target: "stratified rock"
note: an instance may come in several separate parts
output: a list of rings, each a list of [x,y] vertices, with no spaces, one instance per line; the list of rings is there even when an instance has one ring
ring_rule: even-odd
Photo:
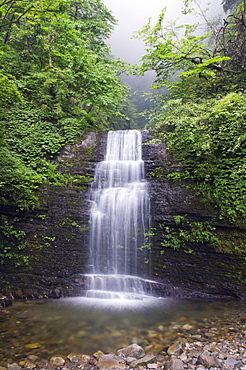
[[[138,359],[139,358],[143,357],[145,354],[145,352],[143,348],[137,344],[135,343],[133,343],[133,344],[129,346],[118,350],[117,353],[119,355],[124,355],[126,357],[134,357]]]
[[[123,370],[127,369],[127,366],[124,359],[121,357],[117,356],[114,354],[105,354],[107,355],[103,355],[99,358],[97,366],[98,366],[99,370]]]
[[[50,364],[54,367],[63,366],[65,363],[65,359],[61,356],[53,356],[50,360]]]
[[[130,365],[131,368],[134,368],[140,366],[146,366],[151,363],[153,363],[157,361],[155,355],[147,355],[145,356],[140,359],[133,361]]]

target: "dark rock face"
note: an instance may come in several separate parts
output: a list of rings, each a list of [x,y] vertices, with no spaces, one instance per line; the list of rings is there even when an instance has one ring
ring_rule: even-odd
[[[152,242],[151,269],[152,278],[163,283],[167,284],[163,291],[165,295],[204,297],[211,295],[218,296],[229,296],[246,298],[246,287],[245,258],[236,255],[221,253],[207,243],[194,243],[190,245],[192,254],[182,249],[176,250],[170,247],[162,247],[161,243],[165,234],[165,227],[176,229],[180,227],[174,222],[174,216],[181,215],[191,222],[204,222],[213,220],[217,215],[217,211],[199,200],[192,189],[187,189],[184,183],[173,182],[167,179],[167,174],[175,169],[177,171],[182,168],[181,164],[173,161],[164,144],[143,145],[143,156],[146,166],[146,176],[149,181],[152,210],[152,225],[155,230]],[[233,233],[245,240],[245,230],[239,230],[226,223],[216,220],[216,229],[223,235],[225,240]],[[151,139],[151,135],[146,131],[143,136],[146,143]]]
[[[71,276],[77,273],[88,271],[87,267],[89,252],[88,247],[89,225],[89,211],[90,207],[89,198],[90,182],[81,182],[75,186],[68,183],[66,187],[58,186],[41,186],[40,191],[40,208],[34,212],[18,212],[12,207],[0,207],[1,214],[11,217],[17,217],[21,220],[17,224],[18,229],[26,232],[25,241],[28,251],[29,262],[27,266],[18,266],[18,262],[11,259],[1,267],[0,274],[0,287],[4,293],[12,293],[16,298],[50,296],[57,299],[62,295],[80,294],[81,287],[78,292],[76,283]],[[57,159],[59,163],[59,170],[67,173],[93,177],[95,164],[103,158],[105,150],[106,138],[106,132],[102,133],[88,132],[75,146],[66,146]],[[8,244],[8,240],[4,240],[4,243]]]
[[[154,291],[158,294],[169,296],[192,297],[227,296],[246,298],[246,292],[245,259],[238,256],[218,252],[207,243],[197,243],[191,245],[192,253],[188,253],[184,249],[175,250],[171,247],[163,247],[162,243],[165,227],[178,228],[173,216],[184,215],[191,222],[203,222],[212,220],[216,215],[216,211],[199,200],[191,189],[187,189],[183,184],[169,181],[166,175],[174,169],[181,170],[181,164],[175,163],[169,154],[164,144],[147,144],[152,137],[146,130],[143,134],[143,155],[151,199],[153,236],[150,263],[150,273],[149,277],[163,284],[156,284]],[[32,297],[36,298],[47,297],[58,298],[62,296],[81,295],[83,291],[83,285],[77,276],[89,271],[88,261],[89,257],[88,241],[89,237],[89,195],[90,183],[82,181],[75,186],[68,183],[66,187],[54,186],[41,186],[40,191],[40,208],[34,212],[19,212],[11,207],[0,206],[0,213],[12,218],[19,217],[18,229],[26,232],[25,240],[29,263],[26,267],[11,260],[0,268],[0,290],[5,294],[12,295],[18,298]],[[62,172],[93,177],[96,163],[103,160],[106,149],[107,132],[100,133],[88,132],[75,146],[66,146],[57,159]],[[224,223],[219,223],[215,226],[225,235],[234,232],[245,236],[245,230],[234,230],[231,226]]]

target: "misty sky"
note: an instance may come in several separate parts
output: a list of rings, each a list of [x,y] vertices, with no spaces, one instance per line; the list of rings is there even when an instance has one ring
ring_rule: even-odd
[[[185,16],[180,13],[180,9],[182,8],[183,0],[101,0],[113,13],[113,14],[118,21],[118,27],[117,25],[108,43],[110,46],[112,51],[115,56],[121,58],[130,63],[137,63],[139,59],[144,53],[144,47],[141,41],[131,38],[134,32],[139,30],[147,23],[149,18],[153,19],[153,23],[157,20],[158,16],[163,8],[167,6],[166,20],[174,20],[178,19],[181,23],[193,23],[197,22],[197,19],[190,15]],[[215,16],[222,12],[222,7],[220,4],[222,0],[211,0],[209,16]],[[202,9],[206,9],[208,1],[206,0],[197,0],[201,2]]]

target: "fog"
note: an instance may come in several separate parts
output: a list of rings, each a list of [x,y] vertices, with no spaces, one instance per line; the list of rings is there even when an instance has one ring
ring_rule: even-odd
[[[118,24],[115,28],[108,42],[111,48],[113,55],[133,64],[138,62],[140,58],[144,53],[144,46],[142,40],[131,39],[134,32],[138,31],[147,23],[149,18],[151,18],[153,24],[154,24],[163,8],[167,7],[166,16],[166,20],[176,20],[180,23],[187,23],[204,22],[204,20],[200,18],[200,19],[190,14],[186,16],[181,13],[181,10],[183,6],[183,0],[102,0],[105,5],[110,9],[118,22]],[[202,9],[211,8],[207,14],[208,17],[213,17],[220,13],[221,15],[223,13],[221,3],[222,0],[212,0],[210,5],[208,6],[206,0],[197,0],[201,6]]]

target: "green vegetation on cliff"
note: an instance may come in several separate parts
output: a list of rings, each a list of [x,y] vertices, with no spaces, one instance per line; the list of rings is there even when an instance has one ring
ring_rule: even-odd
[[[149,127],[154,128],[154,134],[158,140],[164,140],[175,159],[183,163],[183,171],[169,174],[169,178],[173,180],[184,180],[193,185],[197,193],[203,197],[204,201],[212,203],[218,210],[219,219],[224,219],[237,226],[246,227],[246,98],[245,94],[246,72],[246,48],[245,5],[243,1],[227,19],[223,25],[219,25],[217,29],[213,27],[206,35],[198,36],[199,31],[196,25],[185,25],[179,26],[173,23],[166,26],[164,11],[160,16],[157,24],[152,28],[149,23],[138,35],[145,40],[147,54],[142,58],[141,73],[150,69],[156,72],[155,88],[165,86],[169,88],[171,94],[160,96],[153,111],[149,113]],[[193,6],[196,2],[186,1],[185,13],[189,11],[189,6]]]

